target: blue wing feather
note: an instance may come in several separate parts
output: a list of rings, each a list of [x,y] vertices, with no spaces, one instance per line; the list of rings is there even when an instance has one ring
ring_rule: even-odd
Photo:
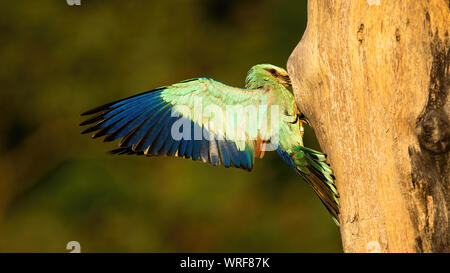
[[[227,148],[230,154],[232,162],[233,165],[238,168],[241,167],[240,156],[239,156],[237,147],[235,143],[229,142],[227,140],[226,145],[227,143]]]
[[[168,105],[164,105],[163,107],[157,110],[157,112],[152,115],[141,115],[142,119],[146,118],[136,129],[130,132],[123,140],[120,145],[123,147],[126,146],[131,146],[137,144],[141,139],[146,140],[142,137],[144,137],[150,133],[150,129],[165,115],[169,112]]]
[[[230,157],[229,154],[227,147],[227,146],[224,140],[218,140],[218,146],[220,157],[220,158],[222,162],[225,167],[230,167],[231,163]]]
[[[83,113],[82,115],[95,115],[79,125],[90,125],[83,133],[94,133],[93,137],[106,136],[104,141],[110,141],[121,139],[119,144],[121,148],[111,151],[115,154],[162,155],[176,156],[200,160],[216,165],[232,166],[249,170],[253,168],[253,155],[247,146],[241,151],[233,141],[225,139],[218,140],[216,136],[192,120],[188,119],[191,131],[189,139],[174,140],[171,135],[171,127],[178,119],[186,119],[186,117],[172,117],[171,112],[174,106],[164,99],[164,93],[167,88],[160,88],[104,105]],[[197,132],[202,132],[201,139],[195,139]]]

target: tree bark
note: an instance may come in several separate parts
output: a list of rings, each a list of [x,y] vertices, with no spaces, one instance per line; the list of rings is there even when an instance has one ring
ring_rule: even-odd
[[[450,58],[449,47],[450,1],[446,0],[393,0],[309,0],[308,5],[308,21],[307,28],[300,42],[290,57],[287,65],[299,109],[309,118],[321,146],[334,170],[341,203],[341,234],[345,252],[450,252],[450,162],[449,158],[450,140],[449,68]]]

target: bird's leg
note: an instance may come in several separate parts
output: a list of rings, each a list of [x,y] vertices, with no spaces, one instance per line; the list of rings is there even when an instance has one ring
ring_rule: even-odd
[[[303,124],[306,123],[308,123],[304,120],[300,119],[299,121],[300,133],[303,138],[304,132],[304,128]]]
[[[300,133],[303,138],[304,132],[304,128],[303,124],[305,123],[309,125],[310,125],[309,121],[303,113],[299,111],[299,110],[294,103],[294,105],[295,109],[297,118],[296,121],[298,120],[299,121]]]

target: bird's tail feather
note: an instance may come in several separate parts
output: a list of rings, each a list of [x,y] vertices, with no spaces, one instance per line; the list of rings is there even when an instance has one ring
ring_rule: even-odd
[[[334,181],[334,176],[330,167],[326,162],[326,155],[320,152],[301,146],[296,146],[294,152],[291,156],[295,163],[297,172],[310,184],[320,199],[332,216],[332,217],[335,222],[339,227],[338,213],[339,215],[339,202],[338,200],[339,196]]]

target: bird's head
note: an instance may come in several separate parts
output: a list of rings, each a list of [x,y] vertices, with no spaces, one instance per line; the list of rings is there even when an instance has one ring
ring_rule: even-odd
[[[282,68],[273,65],[267,64],[259,64],[252,67],[249,71],[246,80],[246,88],[259,88],[263,86],[269,85],[280,84],[286,87],[291,87],[291,82],[289,76],[286,70]]]

